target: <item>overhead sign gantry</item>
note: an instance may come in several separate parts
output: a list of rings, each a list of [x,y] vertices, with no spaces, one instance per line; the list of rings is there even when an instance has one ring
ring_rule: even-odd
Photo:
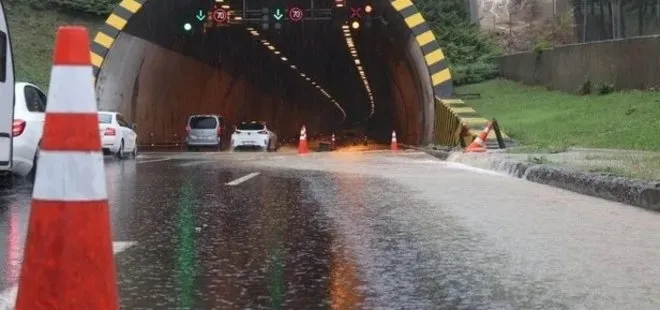
[[[371,20],[380,16],[373,16],[375,11],[371,4],[353,7],[345,5],[345,0],[336,0],[332,3],[326,0],[310,0],[296,1],[296,5],[292,5],[291,1],[283,0],[258,1],[238,0],[213,0],[211,6],[200,7],[191,20],[196,23],[201,23],[205,33],[207,29],[218,27],[224,27],[236,24],[249,24],[258,26],[263,30],[274,29],[278,30],[287,24],[294,24],[306,21],[333,21],[341,25],[348,23],[352,24],[355,30],[362,22],[367,27],[371,26]],[[183,29],[190,32],[195,26],[190,22],[186,22]]]

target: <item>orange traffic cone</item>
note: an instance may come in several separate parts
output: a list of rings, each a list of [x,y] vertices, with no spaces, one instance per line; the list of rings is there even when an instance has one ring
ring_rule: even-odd
[[[391,150],[393,151],[397,151],[398,149],[398,144],[397,140],[396,133],[395,131],[392,132],[391,145]]]
[[[489,133],[492,129],[492,122],[489,122],[482,132],[480,133],[478,137],[474,140],[466,147],[464,151],[467,152],[484,152],[486,151],[486,147],[485,142],[487,138]]]
[[[63,26],[57,31],[43,135],[34,186],[29,224],[22,265],[15,310],[60,309],[119,309],[104,166],[98,127],[97,105],[93,86],[88,32],[86,28],[75,26]]]
[[[303,125],[300,132],[300,137],[299,142],[298,153],[301,154],[305,154],[309,152],[306,136],[306,129],[304,125]]]

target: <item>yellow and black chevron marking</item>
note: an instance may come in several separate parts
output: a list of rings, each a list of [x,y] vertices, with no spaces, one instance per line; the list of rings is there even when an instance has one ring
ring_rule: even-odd
[[[391,3],[392,7],[401,14],[406,24],[410,29],[420,47],[425,58],[433,88],[435,95],[442,98],[449,98],[453,92],[453,86],[450,74],[445,57],[432,32],[421,14],[414,5],[411,0],[394,0]]]
[[[473,108],[469,107],[466,103],[459,99],[444,99],[436,98],[436,100],[441,102],[451,113],[454,116],[458,119],[461,124],[467,128],[472,136],[477,136],[485,127],[489,121],[477,113]],[[488,140],[496,141],[496,136],[494,131],[491,131],[488,136]],[[501,132],[503,140],[510,140],[510,138],[503,132]]]
[[[147,0],[122,0],[107,19],[105,23],[96,35],[91,46],[91,56],[94,72],[94,76],[97,77],[100,69],[106,56],[114,41],[127,24],[132,15],[139,11]]]

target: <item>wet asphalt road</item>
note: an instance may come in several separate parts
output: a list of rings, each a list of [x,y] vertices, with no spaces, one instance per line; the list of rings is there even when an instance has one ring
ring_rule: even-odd
[[[122,309],[648,309],[660,309],[660,216],[654,213],[490,173],[443,163],[416,152],[372,152],[366,153],[342,152],[301,157],[289,154],[163,153],[120,162],[111,159],[105,162],[113,225],[113,240],[135,243],[116,255]],[[17,279],[29,207],[30,185],[25,184],[4,190],[0,202],[0,293],[12,288]]]

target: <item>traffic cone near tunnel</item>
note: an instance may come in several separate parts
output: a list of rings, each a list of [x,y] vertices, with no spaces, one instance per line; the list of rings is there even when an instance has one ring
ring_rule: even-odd
[[[474,140],[466,147],[464,151],[467,152],[485,152],[486,150],[486,146],[485,142],[488,136],[488,135],[492,129],[493,123],[489,122],[482,132],[480,133],[478,137]]]
[[[392,132],[391,145],[391,150],[393,151],[397,151],[398,149],[398,144],[397,140],[396,133],[395,131]]]
[[[45,121],[33,192],[28,229],[15,309],[20,310],[59,309],[119,309],[118,301],[109,212],[102,152],[98,128],[98,118],[92,76],[88,31],[85,27],[65,26],[58,29],[55,44]]]
[[[300,132],[299,144],[298,149],[298,153],[301,154],[305,154],[309,152],[307,141],[306,133],[306,129],[304,125],[303,125]]]

